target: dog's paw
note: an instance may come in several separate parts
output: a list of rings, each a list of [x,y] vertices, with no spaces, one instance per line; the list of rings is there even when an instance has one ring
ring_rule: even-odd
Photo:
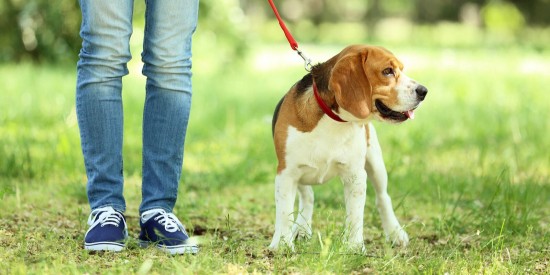
[[[296,224],[293,226],[292,233],[292,240],[310,240],[312,237],[312,232],[310,227],[308,226],[300,226]]]
[[[269,250],[273,251],[277,251],[278,249],[278,244],[275,244],[271,243],[268,247]]]
[[[403,228],[399,227],[388,235],[387,236],[387,240],[391,242],[393,246],[400,246],[405,247],[409,244],[409,239],[408,235]]]
[[[346,242],[345,245],[346,252],[351,253],[366,254],[366,248],[363,242],[356,242],[350,243],[352,242]]]
[[[294,245],[291,241],[290,243],[283,240],[284,241],[276,241],[278,242],[272,241],[273,242],[269,245],[268,249],[274,252],[279,250],[283,250],[288,248],[290,251],[295,252]]]

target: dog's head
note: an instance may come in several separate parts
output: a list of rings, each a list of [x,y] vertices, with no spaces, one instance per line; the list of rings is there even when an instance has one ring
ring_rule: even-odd
[[[328,84],[328,88],[334,93],[336,102],[339,106],[338,113],[344,120],[357,122],[366,121],[372,116],[384,121],[397,123],[414,118],[414,111],[424,99],[428,92],[427,88],[408,77],[402,72],[403,64],[389,51],[380,47],[355,45],[346,48],[328,62],[333,63]]]

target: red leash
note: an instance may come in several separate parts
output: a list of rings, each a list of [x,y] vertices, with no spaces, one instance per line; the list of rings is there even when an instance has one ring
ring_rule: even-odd
[[[273,2],[273,0],[268,0],[269,3],[278,21],[280,26],[284,33],[289,43],[292,50],[296,51],[300,57],[305,61],[304,66],[307,71],[311,71],[311,67],[312,67],[311,61],[303,52],[298,49],[298,44],[291,34],[287,27],[286,26]]]
[[[289,31],[281,17],[276,8],[273,2],[273,0],[268,0],[269,3],[279,23],[279,24],[283,31],[292,49],[293,50],[297,51],[298,48],[298,44]]]
[[[268,0],[269,3],[278,21],[280,26],[284,33],[292,49],[292,50],[296,51],[301,58],[304,59],[304,66],[307,71],[311,71],[312,65],[311,60],[304,55],[303,52],[298,49],[298,44],[289,31],[277,10],[272,0]],[[331,110],[331,108],[326,105],[322,99],[318,91],[315,81],[313,79],[313,91],[317,102],[319,106],[325,114],[334,120],[340,122],[347,122],[341,118]]]

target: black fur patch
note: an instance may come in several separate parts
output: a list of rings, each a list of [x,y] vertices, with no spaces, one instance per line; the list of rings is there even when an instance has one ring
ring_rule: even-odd
[[[320,93],[322,93],[327,90],[328,90],[328,86],[330,77],[330,72],[331,68],[329,63],[325,62],[327,63],[320,63],[312,67],[311,73],[313,76]]]
[[[274,114],[272,120],[272,136],[274,136],[274,130],[278,117],[280,109],[281,106],[285,98],[285,96],[283,96],[277,105],[275,109]]]
[[[328,89],[329,74],[326,70],[328,69],[323,65],[326,63],[320,63],[313,66],[311,72],[305,75],[301,80],[296,83],[297,95],[301,94],[308,90],[312,85],[313,79],[314,79],[318,88],[320,93],[322,93]]]
[[[311,73],[307,73],[302,79],[296,83],[296,88],[297,94],[301,94],[305,92],[308,88],[312,86],[312,78],[313,80]]]

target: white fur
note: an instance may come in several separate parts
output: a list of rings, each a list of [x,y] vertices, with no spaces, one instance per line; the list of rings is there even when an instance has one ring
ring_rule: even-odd
[[[397,91],[398,105],[391,107],[396,111],[402,112],[416,108],[420,103],[417,96],[415,89],[418,87],[418,83],[414,80],[410,78],[405,74],[401,73],[398,80],[397,85],[393,88]]]
[[[388,239],[397,244],[404,245],[408,244],[408,236],[398,222],[393,210],[390,198],[387,193],[387,175],[376,133],[372,124],[368,124],[370,136],[369,144],[367,146],[365,124],[352,122],[342,123],[334,121],[327,116],[323,116],[316,127],[310,132],[301,132],[294,128],[289,126],[286,144],[286,167],[276,176],[275,185],[276,218],[274,235],[270,245],[270,249],[276,249],[282,241],[293,249],[293,241],[297,235],[309,237],[312,233],[311,228],[314,198],[311,185],[322,184],[339,175],[344,185],[344,190],[346,210],[346,241],[351,249],[364,249],[363,240],[363,216],[366,197],[366,181],[368,172],[376,192],[376,204],[381,217],[383,229]],[[294,216],[294,203],[297,191],[299,195],[299,211],[295,220]]]

